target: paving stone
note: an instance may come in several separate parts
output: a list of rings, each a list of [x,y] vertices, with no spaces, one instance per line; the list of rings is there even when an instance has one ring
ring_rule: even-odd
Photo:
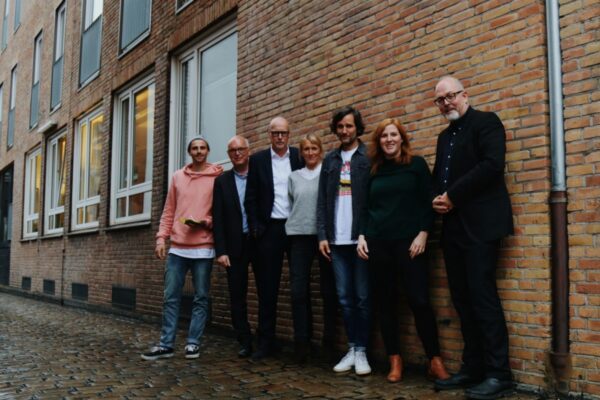
[[[182,343],[177,344],[175,356],[169,360],[145,361],[139,357],[160,337],[160,327],[134,320],[41,302],[7,294],[0,293],[0,341],[3,350],[0,354],[0,399],[141,399],[301,399],[330,400],[335,399],[456,400],[464,398],[461,391],[435,393],[423,376],[408,371],[402,383],[390,385],[385,380],[385,371],[375,370],[371,376],[359,377],[353,374],[338,375],[331,371],[331,366],[316,359],[301,366],[293,364],[290,352],[285,351],[276,357],[256,363],[237,358],[238,345],[235,340],[212,333],[207,333],[201,346],[201,357],[195,360],[185,360]],[[507,400],[534,400],[537,396],[518,393]],[[178,331],[179,341],[187,336],[184,331]]]

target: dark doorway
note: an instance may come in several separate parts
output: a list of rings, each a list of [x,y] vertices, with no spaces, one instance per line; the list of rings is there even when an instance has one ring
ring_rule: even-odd
[[[12,203],[13,189],[13,165],[0,172],[0,284],[5,285],[9,285],[10,261],[10,249],[12,234]]]

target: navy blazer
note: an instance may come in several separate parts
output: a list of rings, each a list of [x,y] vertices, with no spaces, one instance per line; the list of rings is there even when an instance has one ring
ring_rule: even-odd
[[[242,246],[244,238],[242,212],[235,180],[235,175],[233,170],[229,170],[216,178],[214,184],[212,214],[213,212],[213,231],[216,256],[227,255],[230,257],[240,257],[243,251]]]
[[[438,138],[435,165],[433,171],[434,186],[437,194],[442,194],[443,190],[440,183],[443,149],[443,143],[452,132],[460,126],[460,131],[456,136],[450,164],[447,186],[447,193],[454,206],[454,210],[447,215],[450,220],[455,212],[466,230],[477,239],[487,241],[497,240],[513,232],[513,224],[511,204],[504,177],[506,147],[504,126],[496,114],[492,112],[482,112],[469,107],[465,115],[441,132]]]
[[[256,237],[262,236],[271,217],[274,200],[274,188],[271,155],[271,147],[253,154],[250,158],[249,165],[249,173],[246,191],[245,204],[250,232]],[[289,159],[292,171],[302,168],[305,165],[298,149],[294,147],[289,147],[290,155]]]

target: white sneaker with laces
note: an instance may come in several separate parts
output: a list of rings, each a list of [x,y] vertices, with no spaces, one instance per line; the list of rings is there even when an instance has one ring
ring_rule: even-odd
[[[188,359],[194,359],[199,357],[199,346],[195,344],[187,344],[185,347],[185,358]]]
[[[333,370],[336,372],[345,372],[351,370],[352,368],[355,364],[355,352],[354,348],[351,348],[345,356],[334,366]]]
[[[354,361],[355,373],[358,375],[366,375],[371,373],[371,368],[369,364],[367,359],[366,352],[362,351],[357,351],[359,352],[355,352],[355,363]]]

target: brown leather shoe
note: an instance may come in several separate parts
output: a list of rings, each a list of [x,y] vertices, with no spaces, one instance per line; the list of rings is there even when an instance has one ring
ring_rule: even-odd
[[[400,355],[391,355],[389,357],[390,367],[390,371],[387,377],[388,382],[393,383],[399,382],[402,378],[402,361]]]
[[[435,356],[430,360],[430,364],[428,370],[428,377],[430,380],[434,380],[438,379],[443,380],[448,379],[450,376],[446,370],[441,357]]]

